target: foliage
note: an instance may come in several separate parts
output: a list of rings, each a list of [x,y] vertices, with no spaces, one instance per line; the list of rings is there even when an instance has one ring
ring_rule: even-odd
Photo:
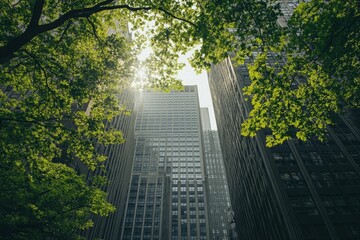
[[[92,222],[89,219],[89,213],[104,215],[114,211],[114,207],[110,204],[106,202],[106,194],[95,186],[87,185],[84,178],[80,176],[72,169],[63,164],[49,162],[46,158],[33,157],[24,161],[11,159],[7,161],[2,161],[0,170],[1,176],[1,189],[2,193],[0,210],[1,235],[1,239],[77,239],[78,229],[85,229],[92,226]]]
[[[278,64],[272,67],[267,65],[268,53],[264,51],[250,68],[249,74],[252,81],[251,85],[245,88],[245,94],[251,95],[251,101],[253,108],[250,113],[248,118],[243,124],[242,134],[253,136],[261,129],[268,128],[272,131],[272,135],[268,135],[266,141],[268,146],[276,145],[292,137],[296,137],[304,141],[310,136],[316,134],[320,139],[324,139],[324,135],[327,125],[331,123],[331,111],[335,112],[339,111],[336,93],[332,92],[329,86],[332,79],[325,75],[319,65],[316,70],[304,69],[300,71],[295,69],[293,65],[287,64]]]
[[[280,27],[278,19],[282,17],[281,6],[278,1],[266,1],[248,0],[242,1],[229,0],[225,1],[178,1],[173,4],[162,2],[156,5],[176,14],[177,18],[167,16],[146,14],[146,20],[153,20],[156,24],[150,31],[151,42],[156,51],[155,56],[171,64],[178,54],[186,51],[192,46],[198,46],[191,61],[192,65],[199,70],[210,67],[234,52],[233,61],[240,65],[249,58],[255,61],[248,63],[252,84],[243,90],[250,97],[253,108],[248,118],[242,125],[242,136],[254,136],[260,129],[268,129],[272,132],[267,138],[267,146],[273,146],[291,138],[306,140],[315,136],[322,140],[324,139],[327,125],[333,122],[334,114],[353,107],[359,107],[359,21],[359,8],[356,0],[347,1],[333,0],[329,1],[313,0],[299,4],[286,26]],[[144,20],[141,15],[135,15],[135,27],[144,26]],[[155,70],[157,65],[153,59],[151,68]],[[186,19],[190,22],[181,21],[178,18]],[[270,63],[269,56],[276,61]]]
[[[334,115],[350,108],[358,108],[360,104],[359,57],[359,6],[356,0],[345,1],[335,0],[326,1],[314,0],[303,2],[297,7],[286,26],[280,27],[278,20],[282,17],[281,6],[278,1],[266,1],[248,0],[243,1],[229,0],[225,1],[179,1],[175,4],[158,4],[165,7],[178,16],[187,19],[190,23],[160,15],[152,18],[149,14],[147,19],[156,21],[156,26],[152,31],[155,37],[152,43],[166,49],[169,53],[165,59],[176,59],[176,52],[185,52],[191,45],[199,46],[190,62],[197,69],[209,68],[211,64],[215,64],[234,52],[233,61],[242,65],[247,58],[255,60],[248,64],[252,83],[244,92],[250,97],[253,108],[248,118],[242,125],[242,135],[253,136],[261,129],[268,129],[272,132],[267,138],[267,146],[273,146],[291,138],[306,140],[315,136],[321,140],[324,139],[327,125],[333,123]],[[269,56],[276,61],[269,63]]]
[[[1,24],[0,31],[0,46],[9,47],[16,50],[6,57],[0,68],[0,137],[1,189],[7,194],[1,194],[0,200],[3,207],[1,213],[1,237],[8,237],[12,239],[74,239],[79,229],[91,228],[90,213],[105,215],[115,210],[107,201],[106,194],[100,190],[100,185],[88,185],[84,178],[73,170],[74,161],[82,161],[90,171],[102,166],[107,157],[95,152],[94,141],[100,144],[119,144],[124,142],[121,131],[109,128],[107,124],[115,115],[127,113],[119,103],[116,95],[130,84],[134,69],[135,60],[131,52],[131,46],[128,40],[120,34],[109,34],[109,32],[119,32],[124,23],[111,21],[117,15],[102,11],[99,15],[66,20],[62,25],[33,37],[17,50],[12,45],[20,42],[19,37],[30,29],[35,32],[42,26],[56,22],[60,13],[92,4],[92,1],[74,1],[70,4],[62,1],[46,2],[41,12],[40,25],[31,25],[34,4],[42,1],[33,1],[30,8],[25,0],[12,4],[7,1],[1,1],[2,13],[0,17]]]
[[[246,93],[252,97],[253,108],[248,119],[243,125],[243,135],[253,135],[260,129],[269,128],[273,134],[267,137],[267,145],[272,146],[281,143],[287,139],[295,137],[305,141],[316,135],[320,140],[324,140],[327,125],[333,123],[334,114],[350,108],[360,108],[360,63],[359,59],[360,53],[360,37],[359,33],[360,25],[360,12],[358,1],[345,1],[335,0],[327,1],[314,0],[301,3],[296,9],[276,46],[267,46],[269,50],[264,52],[255,62],[250,71],[250,76],[253,84],[246,88]],[[277,64],[271,66],[266,55],[278,55]]]
[[[138,31],[143,30],[143,36],[136,39],[149,39],[154,54],[144,63],[148,70],[146,82],[152,88],[166,90],[182,88],[174,75],[182,66],[178,62],[179,55],[197,46],[191,63],[198,70],[206,68],[235,52],[234,61],[241,64],[255,52],[259,53],[249,67],[252,84],[244,90],[250,97],[253,108],[248,119],[242,126],[242,134],[253,136],[261,129],[271,129],[271,135],[266,139],[269,146],[279,144],[292,137],[305,140],[314,135],[323,138],[327,124],[332,122],[332,115],[350,107],[359,107],[359,6],[357,0],[311,0],[300,4],[286,26],[279,27],[280,6],[276,0],[206,0],[202,1],[188,0],[102,0],[45,0],[17,1],[0,0],[0,124],[1,188],[9,193],[0,197],[1,203],[5,206],[1,216],[2,226],[12,232],[14,238],[26,239],[35,236],[28,232],[19,232],[21,224],[36,228],[49,238],[56,238],[65,233],[73,234],[80,228],[89,228],[88,213],[107,214],[113,209],[105,202],[105,195],[96,186],[86,185],[83,178],[79,176],[71,169],[75,159],[83,162],[90,170],[94,170],[106,160],[106,156],[98,155],[94,148],[94,141],[104,144],[123,143],[121,131],[105,127],[114,116],[125,112],[118,103],[115,94],[130,85],[138,64],[135,57],[138,46],[132,46],[126,37],[126,24],[129,20]],[[84,197],[84,207],[65,215],[60,214],[77,205],[66,205],[71,197],[64,193],[74,190],[74,196]],[[63,216],[63,227],[59,222],[55,212]],[[270,64],[269,57],[277,60]],[[57,208],[56,212],[49,211],[53,207]],[[49,201],[56,197],[59,202]],[[144,28],[149,23],[153,26]]]

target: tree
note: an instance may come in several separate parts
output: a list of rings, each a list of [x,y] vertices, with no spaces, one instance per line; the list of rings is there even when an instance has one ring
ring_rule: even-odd
[[[102,165],[107,158],[96,153],[93,144],[95,140],[102,144],[120,143],[124,141],[121,132],[106,128],[106,122],[124,111],[118,103],[115,94],[130,84],[138,63],[135,58],[137,46],[132,45],[119,31],[130,21],[136,29],[141,29],[150,21],[154,26],[143,31],[155,53],[145,63],[149,68],[147,86],[163,89],[179,88],[179,82],[173,76],[180,67],[177,62],[178,56],[196,45],[196,50],[191,62],[194,67],[200,70],[220,61],[235,51],[234,61],[240,64],[255,51],[261,52],[250,66],[251,85],[245,89],[253,104],[253,110],[242,128],[244,135],[253,135],[262,128],[269,128],[273,134],[267,138],[269,145],[278,144],[291,137],[297,137],[304,140],[313,135],[323,137],[326,125],[332,122],[332,115],[350,107],[359,107],[359,6],[357,0],[342,1],[338,0],[321,1],[315,0],[300,4],[286,27],[280,27],[277,22],[281,13],[279,4],[273,0],[228,0],[224,1],[168,0],[80,0],[67,1],[55,0],[9,1],[0,0],[0,32],[0,136],[1,176],[2,187],[8,191],[16,206],[26,206],[19,216],[8,207],[3,216],[14,218],[11,228],[17,238],[30,238],[26,233],[16,233],[19,226],[30,222],[17,219],[37,219],[37,209],[43,209],[41,219],[46,219],[49,237],[62,232],[74,232],[76,228],[89,226],[81,213],[73,215],[68,219],[80,219],[78,224],[72,224],[73,231],[64,226],[50,227],[51,216],[40,200],[32,205],[26,205],[36,193],[47,192],[44,182],[32,180],[40,177],[49,180],[54,186],[68,178],[78,179],[74,186],[82,186],[89,200],[92,194],[71,169],[74,159],[81,160],[91,171]],[[14,187],[19,188],[25,184],[34,186],[25,188],[29,195],[16,197],[7,185],[10,178]],[[101,196],[94,204],[107,213],[111,210]],[[267,63],[268,54],[278,57],[279,61],[272,66]],[[57,170],[58,178],[49,171],[40,171],[45,167]],[[10,198],[2,196],[0,200],[8,205]],[[93,209],[86,203],[83,211],[87,213]],[[96,187],[90,186],[91,190],[99,193]],[[44,197],[50,197],[54,192],[48,192]]]
[[[359,103],[359,92],[357,47],[359,16],[359,8],[356,0],[346,1],[331,0],[326,2],[314,0],[301,3],[285,27],[280,27],[277,21],[281,17],[280,4],[273,0],[262,1],[258,0],[194,1],[189,0],[175,1],[89,1],[81,4],[60,2],[56,8],[51,8],[51,17],[45,20],[40,19],[41,13],[47,13],[45,1],[35,1],[33,14],[28,13],[27,19],[29,23],[25,31],[14,34],[15,38],[6,41],[0,51],[3,61],[19,54],[20,47],[33,38],[54,29],[66,30],[73,21],[89,21],[89,17],[111,10],[119,10],[111,17],[119,19],[126,19],[133,23],[135,28],[142,28],[148,22],[153,22],[155,26],[149,29],[145,35],[149,38],[154,51],[153,60],[148,61],[152,78],[148,79],[148,86],[159,88],[166,86],[175,87],[180,85],[172,76],[178,67],[176,63],[180,52],[184,53],[192,47],[199,46],[191,60],[192,65],[199,70],[209,67],[211,63],[217,63],[232,52],[236,53],[234,61],[241,63],[255,51],[277,55],[286,58],[281,64],[270,69],[283,68],[286,74],[273,73],[285,83],[293,81],[301,90],[292,91],[292,98],[296,99],[297,106],[289,110],[285,106],[285,112],[289,115],[280,117],[272,113],[274,104],[265,104],[269,110],[262,109],[262,116],[256,108],[243,126],[243,135],[253,135],[262,128],[269,128],[273,133],[267,142],[280,143],[289,138],[296,137],[304,140],[314,135],[323,139],[327,124],[331,123],[333,114],[349,107],[357,107]],[[272,84],[267,83],[263,86],[251,74],[254,84],[245,91],[251,96],[256,95],[256,88],[267,87],[269,91],[277,93]],[[259,96],[252,101],[254,106],[273,101],[267,96]],[[327,87],[326,91],[312,85],[320,86],[325,80]],[[310,75],[317,79],[322,83],[308,81]],[[277,99],[275,100],[288,103],[292,99]],[[332,105],[325,108],[323,103],[332,101]],[[166,61],[168,64],[153,64],[160,61]],[[264,57],[260,57],[259,61],[267,61]],[[252,72],[260,72],[252,66]],[[299,105],[306,110],[298,111]],[[267,78],[268,73],[260,74]],[[45,23],[39,25],[39,19]],[[298,85],[299,77],[303,80]],[[98,24],[93,22],[92,28]],[[254,66],[262,65],[254,62]],[[22,22],[17,25],[27,25]],[[288,90],[288,86],[281,90]],[[281,121],[286,118],[291,120]]]
[[[186,50],[188,46],[199,44],[191,61],[192,65],[198,69],[208,68],[211,63],[215,64],[234,52],[233,61],[243,65],[245,58],[253,59],[253,63],[248,63],[252,84],[244,90],[251,100],[253,108],[248,118],[242,125],[242,135],[253,136],[261,129],[269,129],[271,133],[267,138],[267,146],[278,145],[291,138],[297,138],[304,141],[314,137],[324,141],[327,126],[333,123],[337,113],[360,107],[359,76],[359,31],[360,17],[358,0],[347,1],[333,0],[327,1],[315,0],[303,2],[296,8],[286,26],[279,27],[278,19],[282,16],[280,4],[276,1],[266,1],[248,0],[242,1],[228,0],[226,1],[186,1],[183,6],[187,9],[181,11],[174,7],[170,11],[183,13],[182,18],[188,19],[192,24],[186,24],[164,16],[165,21],[158,21],[157,33],[152,44],[162,44],[168,50],[172,48],[173,52]],[[268,60],[269,56],[276,60],[271,65]],[[259,53],[255,58],[253,52]]]
[[[159,6],[133,7],[127,4],[117,5],[112,1],[54,1],[34,0],[29,3],[22,1],[0,1],[0,7],[2,11],[0,33],[0,123],[1,189],[7,194],[0,197],[3,208],[1,212],[1,220],[2,238],[20,239],[39,238],[55,238],[74,239],[78,230],[91,227],[90,213],[104,215],[114,210],[106,201],[106,194],[100,190],[100,185],[95,183],[98,179],[87,179],[75,173],[72,168],[75,160],[82,161],[91,171],[101,167],[106,158],[95,151],[94,144],[119,144],[124,142],[121,131],[107,128],[107,124],[115,115],[128,113],[118,102],[116,95],[131,84],[137,63],[133,46],[125,34],[120,34],[129,18],[129,11],[144,11],[144,19],[149,9],[176,17]],[[162,80],[174,72],[169,69],[158,70],[154,68],[154,84],[162,88],[178,86],[178,82],[172,77],[172,84]],[[174,60],[172,66],[177,67]]]
[[[124,142],[121,132],[114,129],[107,129],[106,125],[115,115],[127,113],[117,101],[116,93],[130,84],[134,69],[135,60],[132,55],[130,42],[120,34],[107,34],[112,29],[118,29],[123,23],[110,22],[111,16],[107,13],[66,21],[59,27],[33,35],[41,28],[34,19],[38,16],[37,20],[41,22],[53,22],[62,11],[70,10],[69,5],[52,3],[38,6],[45,1],[32,1],[31,9],[24,0],[12,4],[7,1],[1,1],[1,8],[3,13],[0,17],[2,23],[0,32],[3,63],[0,67],[0,138],[0,151],[1,189],[7,194],[1,194],[1,230],[2,238],[28,239],[32,238],[43,239],[74,239],[78,230],[91,227],[90,213],[106,215],[115,209],[107,202],[105,193],[100,190],[100,186],[88,184],[89,179],[79,176],[72,167],[75,160],[82,161],[91,171],[101,166],[106,158],[95,151],[94,140],[100,144],[119,144]],[[82,6],[83,1],[79,1],[74,7]]]
[[[314,136],[321,140],[325,140],[326,127],[334,122],[335,114],[354,108],[359,108],[360,104],[360,50],[359,46],[360,10],[358,1],[341,1],[335,0],[327,1],[314,0],[301,3],[295,10],[281,36],[281,40],[276,45],[270,46],[264,51],[250,68],[250,76],[253,84],[246,88],[246,93],[251,96],[253,108],[248,119],[243,125],[243,135],[253,135],[260,129],[267,128],[272,131],[272,135],[267,136],[267,145],[271,146],[282,143],[287,139],[295,137],[305,141]],[[278,62],[271,66],[267,63],[268,54],[277,55]]]
[[[90,186],[86,184],[84,177],[79,175],[72,169],[63,164],[56,163],[52,163],[45,159],[33,158],[32,161],[22,162],[13,159],[7,162],[2,161],[0,170],[1,176],[1,189],[2,193],[0,210],[0,239],[73,239],[77,238],[79,229],[85,229],[93,225],[89,218],[90,213],[105,215],[114,211],[114,207],[106,201],[106,193],[101,191],[96,184],[95,180]]]

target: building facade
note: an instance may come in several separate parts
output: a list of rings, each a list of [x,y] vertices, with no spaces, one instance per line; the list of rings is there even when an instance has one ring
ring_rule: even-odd
[[[201,108],[201,117],[203,134],[204,148],[204,156],[206,179],[206,189],[208,193],[207,197],[208,203],[209,225],[210,239],[215,240],[227,240],[229,239],[236,240],[235,224],[232,217],[229,218],[229,215],[232,210],[230,202],[228,187],[221,149],[217,131],[211,130],[208,108]]]
[[[265,138],[266,132],[260,132],[254,138],[240,136],[241,125],[251,109],[250,103],[245,100],[242,89],[250,83],[247,64],[235,66],[229,58],[216,65],[212,66],[208,74],[223,155],[238,235],[240,239],[274,239],[351,240],[360,239],[360,134],[352,114],[346,114],[338,117],[336,125],[328,127],[328,140],[323,143],[316,141],[303,142],[294,140],[288,141],[280,146],[269,148],[265,148]]]
[[[122,114],[115,117],[107,126],[113,128],[111,129],[121,130],[126,141],[122,144],[117,144],[105,146],[95,143],[95,149],[99,154],[108,156],[107,160],[104,163],[104,169],[99,168],[95,171],[88,171],[88,168],[80,161],[75,162],[75,167],[81,174],[87,174],[87,179],[97,175],[104,176],[108,179],[108,184],[101,189],[108,193],[108,201],[116,207],[116,211],[108,216],[104,217],[97,215],[90,216],[94,223],[93,227],[83,232],[82,235],[88,239],[98,239],[115,240],[120,239],[121,229],[127,195],[134,152],[133,144],[135,119],[136,113],[134,112],[135,96],[135,91],[131,90],[128,90],[118,95],[119,100],[119,104],[123,106],[126,110],[131,112],[131,114]]]
[[[360,239],[360,146],[359,121],[354,118],[355,114],[346,114],[338,117],[336,125],[328,127],[327,142],[311,141],[306,142],[291,140],[270,149],[265,147],[265,139],[266,131],[262,131],[252,138],[240,136],[241,125],[248,116],[251,109],[250,103],[245,100],[242,89],[250,84],[249,73],[247,67],[251,60],[247,59],[243,65],[235,66],[229,57],[222,62],[212,66],[209,72],[209,83],[212,94],[220,139],[227,175],[238,235],[242,239],[295,239],[318,240],[322,239],[341,240]],[[279,18],[279,26],[285,26],[293,11],[300,1],[288,0],[281,0],[281,9],[284,15]],[[279,61],[269,54],[269,64]]]
[[[200,111],[196,86],[185,86],[183,91],[172,92],[168,93],[145,91],[141,92],[137,101],[137,116],[135,126],[135,151],[130,186],[122,229],[121,239],[209,239],[206,196],[202,143],[202,137],[200,117]]]

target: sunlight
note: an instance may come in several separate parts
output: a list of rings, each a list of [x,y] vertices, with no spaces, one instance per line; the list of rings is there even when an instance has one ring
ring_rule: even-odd
[[[143,67],[142,67],[138,69],[136,74],[137,78],[141,80],[145,79],[147,75],[146,73],[146,69]]]
[[[147,76],[147,69],[144,67],[139,67],[136,72],[134,81],[132,82],[131,86],[136,89],[140,90],[144,88],[146,82]]]

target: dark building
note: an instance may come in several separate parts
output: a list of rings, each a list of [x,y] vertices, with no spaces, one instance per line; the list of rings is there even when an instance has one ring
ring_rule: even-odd
[[[235,225],[232,216],[230,218],[229,216],[231,209],[230,199],[223,160],[220,144],[217,131],[211,130],[208,108],[201,108],[201,118],[203,134],[204,157],[206,182],[205,183],[207,192],[209,224],[210,239],[215,240],[237,240],[236,236]]]
[[[122,218],[124,214],[125,207],[130,179],[131,170],[134,152],[134,148],[133,144],[134,140],[134,128],[136,113],[134,112],[135,96],[135,92],[132,90],[127,90],[120,94],[119,95],[119,103],[125,107],[127,111],[131,111],[131,115],[122,114],[114,118],[108,126],[117,130],[121,130],[126,140],[124,144],[117,144],[104,147],[103,145],[96,144],[97,153],[109,156],[105,163],[105,171],[99,169],[94,172],[89,172],[85,166],[82,163],[78,162],[76,168],[78,168],[80,172],[87,173],[87,177],[94,175],[102,175],[107,177],[109,184],[102,189],[108,193],[108,201],[116,207],[116,211],[110,214],[106,217],[96,216],[91,216],[94,223],[93,227],[84,232],[83,235],[88,239],[96,239],[115,240],[120,239],[121,234]]]
[[[350,240],[360,239],[360,133],[353,114],[346,114],[338,117],[336,125],[328,128],[328,140],[323,143],[316,141],[303,142],[294,140],[288,141],[280,146],[269,148],[265,147],[265,132],[261,132],[253,138],[240,136],[241,125],[251,109],[250,103],[245,100],[242,90],[250,82],[247,65],[234,66],[229,58],[218,64],[212,66],[208,74],[220,139],[228,181],[229,188],[239,239],[264,240],[269,239],[344,240]]]
[[[230,193],[238,235],[240,239],[265,239],[350,240],[360,239],[360,148],[359,115],[357,111],[339,116],[335,126],[328,127],[328,140],[323,143],[316,141],[303,142],[295,140],[291,140],[279,146],[271,148],[265,147],[265,130],[253,138],[240,136],[241,125],[251,109],[250,103],[245,100],[242,89],[250,83],[247,65],[251,60],[247,59],[243,65],[235,66],[229,57],[222,62],[212,66],[208,74],[218,126],[218,130],[227,174]],[[279,18],[279,26],[285,26],[294,9],[300,1],[288,0],[281,0],[281,9],[283,16]],[[278,60],[269,55],[269,64]]]

